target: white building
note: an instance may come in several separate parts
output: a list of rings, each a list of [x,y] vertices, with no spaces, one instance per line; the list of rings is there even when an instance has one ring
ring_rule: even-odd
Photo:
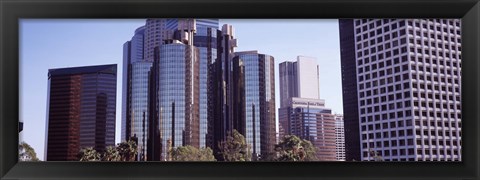
[[[361,160],[373,160],[370,150],[375,151],[387,161],[461,161],[461,28],[459,19],[374,19],[356,19],[354,23],[356,64],[357,68],[357,83],[359,110],[361,148]]]
[[[281,100],[280,107],[285,107],[288,103],[288,99],[292,97],[297,97],[313,99],[320,99],[319,84],[319,67],[316,58],[304,56],[297,56],[297,61],[293,62],[288,61],[280,63],[279,67],[280,85],[280,98]]]

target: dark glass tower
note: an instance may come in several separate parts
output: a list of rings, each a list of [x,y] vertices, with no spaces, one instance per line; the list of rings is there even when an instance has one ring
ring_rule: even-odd
[[[208,139],[211,139],[212,135],[208,133],[208,115],[209,117],[208,108],[208,104],[211,94],[208,92],[213,89],[209,86],[212,75],[209,70],[211,68],[217,57],[217,42],[218,20],[216,22],[216,26],[208,26],[208,24],[202,23],[203,21],[200,19],[196,19],[196,31],[193,42],[194,46],[198,48],[199,52],[199,95],[200,127],[200,147],[210,147]]]
[[[233,129],[237,129],[240,133],[244,135],[248,144],[252,147],[252,156],[254,160],[260,156],[266,157],[272,153],[276,139],[275,114],[275,92],[274,63],[274,58],[268,55],[260,54],[255,51],[249,51],[245,52],[236,52],[232,62],[232,88],[231,92],[232,106],[232,114]]]
[[[218,146],[219,142],[226,140],[228,133],[234,129],[232,120],[230,116],[231,108],[230,91],[231,87],[231,77],[230,75],[231,71],[230,66],[236,44],[236,39],[234,39],[233,28],[229,25],[223,25],[221,31],[217,31],[216,39],[217,41],[217,59],[210,65],[209,70],[210,77],[209,81],[208,114],[208,132],[207,146],[213,149],[214,154],[217,160],[222,160],[222,156],[218,154],[220,150]]]
[[[357,78],[355,54],[355,39],[353,19],[339,19],[340,39],[342,85],[343,100],[344,120],[345,142],[345,149],[346,161],[361,160],[360,147],[360,139],[358,105]]]
[[[46,144],[47,150],[46,161],[76,161],[79,150],[86,147],[94,147],[98,152],[103,152],[107,146],[115,146],[115,126],[117,65],[102,65],[96,66],[79,67],[55,69],[50,69],[48,73],[49,84],[48,88],[47,127],[47,139]]]

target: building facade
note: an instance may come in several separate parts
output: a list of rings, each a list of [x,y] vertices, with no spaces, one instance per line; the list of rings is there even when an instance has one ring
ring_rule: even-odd
[[[345,147],[344,122],[343,115],[339,114],[335,114],[334,116],[335,122],[335,128],[336,146],[336,157],[337,161],[345,161]]]
[[[236,52],[232,62],[232,88],[231,93],[232,103],[232,120],[234,129],[238,130],[246,138],[246,142],[252,147],[252,156],[254,160],[261,155],[266,156],[273,152],[276,141],[275,106],[275,89],[274,66],[274,59],[271,55],[260,54],[255,51],[248,51],[246,52]]]
[[[200,64],[199,71],[199,78],[194,80],[199,82],[199,94],[198,99],[200,119],[199,124],[199,143],[200,147],[206,147],[208,136],[208,105],[209,71],[210,65],[214,62],[217,57],[217,39],[218,19],[147,19],[145,25],[137,29],[132,39],[124,44],[124,63],[122,115],[122,142],[134,136],[138,139],[139,149],[139,160],[159,161],[161,156],[162,146],[166,146],[161,139],[160,135],[161,129],[159,106],[159,100],[160,76],[159,72],[161,55],[160,46],[170,44],[182,43],[190,46],[193,45],[199,49],[198,60]],[[175,57],[162,57],[163,61]],[[187,32],[186,29],[190,28],[193,32]],[[132,92],[135,88],[136,93]],[[146,70],[149,65],[150,69]],[[132,105],[136,103],[135,107]]]
[[[115,146],[115,124],[116,102],[116,93],[117,65],[102,65],[96,66],[77,67],[54,69],[49,69],[48,76],[47,126],[46,141],[46,161],[78,161],[77,155],[81,148],[92,147],[98,151],[103,152],[107,146]]]
[[[279,64],[280,101],[279,116],[279,139],[283,138],[286,135],[290,135],[291,133],[289,124],[289,120],[291,113],[291,98],[295,97],[299,97],[313,99],[320,99],[319,84],[319,67],[316,58],[304,56],[297,56],[296,61],[292,62],[286,61]]]
[[[210,86],[212,77],[210,70],[217,57],[217,43],[218,19],[208,20],[210,19],[196,19],[196,31],[194,36],[193,45],[199,49],[199,90],[200,126],[200,147],[207,147],[207,140],[212,137],[208,133],[208,115],[209,117],[208,108],[209,96],[213,96],[209,92],[212,90]]]
[[[281,102],[280,107],[284,107],[287,106],[289,100],[288,99],[292,97],[298,97],[314,99],[320,99],[319,84],[319,67],[316,58],[312,57],[302,56],[297,56],[296,62],[291,62],[287,61],[280,63],[279,67],[280,87],[280,96]]]
[[[139,61],[131,63],[131,109],[130,107],[131,114],[131,118],[130,122],[131,128],[131,136],[137,137],[138,141],[137,143],[138,153],[138,160],[143,161],[147,160],[147,142],[149,135],[148,127],[150,123],[148,106],[149,78],[149,72],[153,62],[145,61]]]
[[[223,25],[221,30],[218,30],[216,35],[217,45],[217,56],[210,66],[208,70],[211,78],[209,80],[209,96],[207,101],[208,105],[208,115],[207,138],[206,142],[208,147],[212,148],[216,159],[221,160],[223,157],[219,154],[220,150],[218,144],[221,142],[226,140],[228,133],[233,131],[234,128],[232,119],[230,115],[231,109],[231,76],[231,63],[236,45],[237,41],[234,37],[234,30],[232,26],[228,25]]]
[[[162,19],[147,19],[146,22],[145,26],[144,45],[143,52],[144,60],[149,61],[154,61],[154,49],[164,43],[164,39],[168,36],[166,32],[167,28],[167,21],[174,21],[174,19],[166,19],[160,18]]]
[[[145,26],[141,26],[135,30],[135,33],[131,40],[124,43],[123,48],[123,54],[122,87],[122,114],[121,129],[122,127],[121,136],[121,142],[126,141],[131,135],[130,129],[131,129],[130,125],[131,113],[131,92],[130,94],[131,88],[131,65],[133,62],[142,61],[143,59],[144,36],[145,32]]]
[[[331,109],[325,107],[325,101],[321,99],[313,99],[293,97],[289,99],[287,106],[279,109],[280,112],[285,114],[285,120],[280,122],[281,123],[285,124],[284,127],[288,127],[286,135],[294,135],[309,141],[316,147],[317,151],[316,156],[318,161],[336,161],[336,142],[335,117],[331,113]]]
[[[357,80],[358,104],[360,135],[361,160],[373,160],[370,151],[376,152],[387,161],[461,161],[461,46],[460,19],[355,19],[350,27],[354,34],[355,62]]]
[[[199,82],[199,68],[200,64],[199,55],[199,49],[193,45],[193,34],[195,31],[195,21],[187,20],[185,26],[180,26],[177,32],[185,32],[179,39],[173,39],[158,47],[159,56],[158,63],[158,107],[160,130],[160,138],[162,142],[162,157],[166,160],[170,159],[168,152],[170,147],[172,148],[189,145],[200,148],[200,131]]]
[[[345,153],[346,161],[361,160],[360,145],[360,139],[358,105],[357,76],[357,72],[355,54],[355,39],[353,19],[339,19],[340,39],[340,49],[342,80],[342,92],[343,104],[344,120],[345,142]]]

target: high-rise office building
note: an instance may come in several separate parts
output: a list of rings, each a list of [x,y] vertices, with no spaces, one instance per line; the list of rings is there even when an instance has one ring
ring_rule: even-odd
[[[149,132],[148,130],[150,122],[149,115],[148,107],[149,77],[149,72],[153,62],[145,61],[138,61],[131,64],[131,105],[130,109],[131,115],[130,123],[131,131],[131,136],[134,136],[138,138],[137,146],[138,148],[138,160],[143,161],[147,160],[147,140],[149,136]]]
[[[154,59],[158,62],[158,108],[160,131],[160,135],[162,146],[162,154],[163,160],[169,159],[168,154],[167,144],[173,148],[181,146],[191,145],[198,148],[200,146],[199,95],[199,51],[197,47],[193,46],[193,35],[195,31],[195,20],[191,19],[185,19],[179,24],[178,29],[174,34],[180,34],[174,38],[166,40],[165,44],[158,46],[158,59]]]
[[[77,154],[81,148],[92,147],[100,152],[104,151],[106,147],[115,145],[115,126],[117,65],[101,65],[99,66],[91,66],[53,69],[49,69],[48,76],[47,126],[46,133],[46,161],[74,161],[78,160]]]
[[[133,62],[142,61],[143,59],[144,36],[145,32],[145,25],[136,29],[134,35],[131,40],[124,43],[123,48],[123,67],[122,74],[123,72],[122,81],[122,108],[121,141],[126,141],[131,135],[130,129],[131,129],[130,125],[131,113],[131,92],[130,94],[131,88],[131,65]]]
[[[279,116],[279,137],[280,139],[287,135],[291,134],[290,130],[289,121],[290,115],[292,112],[287,107],[291,106],[291,97],[297,97],[313,99],[320,99],[319,94],[319,68],[315,58],[303,56],[297,56],[297,61],[293,62],[286,61],[279,64],[280,101]]]
[[[217,44],[218,19],[196,19],[196,31],[194,37],[193,45],[199,49],[199,94],[200,132],[200,147],[207,147],[207,140],[212,137],[208,133],[208,115],[209,117],[208,108],[209,96],[213,96],[208,92],[212,90],[210,86],[210,80],[213,78],[211,73],[211,69],[217,57]]]
[[[337,161],[345,161],[345,146],[344,127],[344,122],[343,115],[339,114],[335,114],[334,116],[335,122],[335,128],[336,146],[336,157]]]
[[[308,140],[316,147],[317,151],[316,157],[320,161],[336,161],[336,151],[335,128],[334,117],[331,113],[330,109],[325,107],[325,100],[319,98],[319,67],[317,63],[316,58],[303,56],[298,56],[296,62],[283,62],[279,64],[280,90],[281,105],[279,109],[279,138],[281,139],[286,135],[295,135],[303,139]]]
[[[199,141],[200,147],[205,147],[208,139],[208,96],[209,64],[213,63],[217,56],[217,39],[218,19],[190,19],[196,23],[189,23],[189,19],[146,19],[146,24],[135,31],[134,37],[124,45],[124,74],[122,118],[122,141],[123,141],[135,135],[139,142],[139,160],[160,160],[160,156],[161,146],[164,145],[160,139],[160,127],[158,94],[159,90],[159,62],[161,51],[157,47],[167,44],[171,44],[180,42],[186,44],[191,43],[199,49],[199,60],[200,64],[199,77],[199,108],[200,120]],[[187,33],[191,36],[187,43],[184,29],[190,25],[193,32]],[[134,94],[133,89],[143,92]],[[131,105],[135,102],[137,104],[136,109]],[[150,64],[151,68],[147,70],[147,64]],[[145,118],[143,118],[143,111],[145,111]],[[134,63],[137,68],[134,71]],[[135,75],[136,81],[132,80]],[[143,108],[148,106],[147,111]],[[146,139],[144,144],[142,139]],[[140,155],[143,151],[145,155]],[[173,40],[179,40],[175,43]],[[147,91],[147,95],[143,94]]]
[[[149,121],[148,100],[148,91],[149,85],[148,80],[150,68],[152,65],[152,61],[146,61],[144,58],[144,51],[146,31],[146,26],[141,26],[135,30],[135,33],[131,40],[126,42],[124,45],[123,54],[123,74],[122,79],[123,83],[122,88],[122,119],[121,142],[125,141],[135,136],[137,138],[138,152],[137,160],[142,161],[147,160],[147,152],[146,154],[147,146]]]
[[[160,46],[164,41],[167,35],[167,21],[173,21],[176,19],[147,19],[146,22],[145,26],[144,45],[143,52],[144,60],[149,61],[154,61],[154,48]]]
[[[231,116],[233,124],[233,128],[237,130],[246,137],[246,141],[252,148],[253,160],[260,155],[266,156],[273,152],[276,141],[275,118],[275,89],[274,66],[274,59],[271,55],[260,54],[255,51],[247,51],[245,52],[236,52],[232,60],[231,88]]]
[[[288,61],[280,63],[279,67],[280,87],[280,96],[281,102],[280,107],[285,107],[288,103],[288,99],[292,97],[298,97],[314,99],[320,99],[319,84],[319,67],[316,58],[304,56],[297,56],[297,60],[294,62],[290,62]]]
[[[356,19],[350,21],[350,26],[340,26],[340,32],[347,32],[354,33],[349,49],[354,51],[354,59],[350,57],[344,60],[356,66],[354,70],[347,68],[341,71],[347,74],[355,74],[356,80],[346,77],[346,81],[350,82],[355,81],[358,94],[358,115],[360,131],[360,142],[361,160],[373,160],[371,151],[377,152],[385,161],[461,161],[461,32],[460,19]],[[345,118],[345,128],[349,125]],[[342,49],[342,53],[351,54]],[[351,113],[344,110],[345,115]]]
[[[343,104],[344,120],[345,142],[345,153],[346,161],[361,160],[360,151],[360,134],[359,127],[358,104],[357,77],[357,73],[355,55],[355,39],[353,19],[339,19],[340,39],[341,62],[342,84],[342,92]]]
[[[237,45],[237,41],[234,37],[234,30],[232,26],[224,24],[221,30],[217,31],[216,39],[217,41],[217,56],[213,63],[209,66],[208,70],[211,78],[209,79],[208,106],[208,110],[207,146],[212,148],[216,159],[221,160],[223,157],[219,154],[220,150],[217,144],[225,140],[228,135],[234,129],[233,122],[230,115],[231,113],[231,94],[230,90],[232,85],[231,82],[231,63],[233,56],[234,50]]]
[[[284,107],[279,109],[279,112],[284,113],[284,119],[279,123],[283,123],[283,127],[287,130],[285,135],[295,135],[302,139],[308,140],[316,147],[317,151],[316,156],[319,161],[336,161],[336,147],[335,124],[335,120],[334,115],[331,114],[331,109],[325,107],[325,101],[321,99],[314,99],[291,97],[287,102],[288,104]]]

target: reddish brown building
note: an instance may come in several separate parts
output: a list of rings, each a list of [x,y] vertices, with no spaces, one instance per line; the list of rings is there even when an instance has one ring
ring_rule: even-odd
[[[94,66],[54,69],[50,69],[48,75],[49,80],[47,110],[46,161],[76,161],[79,150],[84,147],[93,147],[98,151],[103,151],[106,147],[115,145],[115,125],[116,91],[116,65],[104,65],[100,66]]]

